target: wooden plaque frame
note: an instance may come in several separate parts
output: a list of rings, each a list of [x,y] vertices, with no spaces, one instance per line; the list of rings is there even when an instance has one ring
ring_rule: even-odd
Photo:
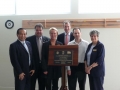
[[[56,65],[61,66],[74,66],[78,65],[78,45],[56,45],[54,46],[49,46],[49,56],[48,65],[51,65],[58,66]],[[74,63],[70,64],[61,64],[57,65],[59,64],[54,64],[54,52],[57,51],[61,51],[62,49],[63,51],[66,50],[68,51],[71,50],[73,51],[73,61],[72,62]]]
[[[77,66],[78,64],[78,45],[57,45],[53,46],[49,46],[49,56],[48,65],[57,66],[61,66],[62,70],[62,81],[61,84],[62,82],[60,90],[68,90],[66,84],[66,66]],[[68,51],[72,50],[73,53],[72,56],[73,54],[72,58],[73,62],[72,60],[72,64],[54,64],[54,53],[56,50],[59,51],[64,50],[62,51],[68,50]]]

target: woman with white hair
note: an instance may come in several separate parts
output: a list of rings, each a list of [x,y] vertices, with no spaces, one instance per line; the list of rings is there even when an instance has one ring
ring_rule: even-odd
[[[93,30],[90,32],[90,36],[92,43],[89,44],[85,55],[85,72],[88,74],[89,78],[90,90],[104,90],[103,86],[105,73],[105,67],[104,63],[105,51],[104,45],[99,41],[99,32],[97,30]]]
[[[46,78],[46,90],[58,90],[58,81],[61,76],[61,67],[59,66],[50,66],[48,65],[48,61],[49,57],[48,59],[49,55],[49,46],[52,45],[62,45],[62,43],[58,41],[57,42],[58,31],[55,27],[51,27],[49,30],[50,37],[50,41],[43,43],[42,52],[42,64],[43,72]]]

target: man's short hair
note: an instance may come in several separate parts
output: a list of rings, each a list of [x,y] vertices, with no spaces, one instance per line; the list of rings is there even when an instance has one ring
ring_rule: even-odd
[[[65,20],[63,23],[63,25],[68,24],[72,25],[71,24],[69,20]]]
[[[24,28],[20,28],[18,29],[16,34],[18,35],[20,30],[26,30]],[[26,31],[26,33],[27,33],[27,32]]]
[[[73,32],[74,34],[74,30],[78,29],[78,31],[79,29],[81,33],[81,29],[79,27],[75,27],[74,29],[73,27]]]
[[[42,28],[43,29],[44,28],[42,24],[43,23],[37,23],[34,28],[36,29],[36,27]]]

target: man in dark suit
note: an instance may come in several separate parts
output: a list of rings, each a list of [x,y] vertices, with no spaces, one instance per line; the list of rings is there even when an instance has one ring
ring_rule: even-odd
[[[71,30],[71,25],[69,21],[64,21],[63,23],[63,27],[65,32],[62,33],[58,35],[57,40],[61,42],[65,45],[69,44],[67,43],[73,40],[74,38],[73,33],[69,30]]]
[[[29,90],[35,90],[36,80],[38,79],[39,90],[45,90],[45,81],[46,81],[44,76],[43,73],[43,72],[41,64],[41,60],[42,62],[41,57],[42,59],[41,55],[42,51],[41,53],[42,45],[43,43],[50,40],[49,39],[49,38],[45,36],[43,36],[43,25],[41,23],[37,23],[39,24],[36,24],[35,29],[35,35],[31,36],[26,39],[27,40],[31,43],[33,50],[33,54],[35,65],[35,72],[31,79],[31,89]]]
[[[64,21],[63,23],[63,27],[65,32],[62,33],[58,35],[58,36],[57,40],[63,43],[63,45],[67,45],[68,43],[69,42],[73,40],[74,40],[74,38],[73,33],[69,30],[71,30],[71,26],[70,21]],[[69,85],[70,86],[69,81],[70,78],[68,76],[68,87]],[[68,71],[70,70],[67,71],[66,69],[67,74],[68,73],[70,73]],[[70,68],[71,68],[71,67],[70,66]],[[66,76],[67,78],[67,75]],[[67,81],[66,82],[67,84]],[[69,88],[70,88],[70,87],[69,87]]]
[[[18,40],[11,44],[9,50],[10,57],[11,63],[13,67],[14,71],[15,83],[15,90],[30,90],[30,75],[32,76],[34,73],[34,67],[32,53],[32,49],[31,44],[27,41],[25,41],[27,32],[23,28],[19,28],[17,31],[17,34]]]

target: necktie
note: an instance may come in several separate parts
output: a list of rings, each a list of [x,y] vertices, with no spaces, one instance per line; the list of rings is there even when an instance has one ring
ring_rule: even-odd
[[[29,57],[29,66],[31,63],[29,50],[25,42],[24,41],[23,45],[28,53]]]
[[[65,39],[65,45],[67,45],[69,41],[68,40],[68,34],[66,34]]]
[[[39,51],[39,58],[40,58],[40,60],[41,60],[42,39],[41,38],[38,38],[38,51]],[[40,61],[41,62],[41,61]]]

